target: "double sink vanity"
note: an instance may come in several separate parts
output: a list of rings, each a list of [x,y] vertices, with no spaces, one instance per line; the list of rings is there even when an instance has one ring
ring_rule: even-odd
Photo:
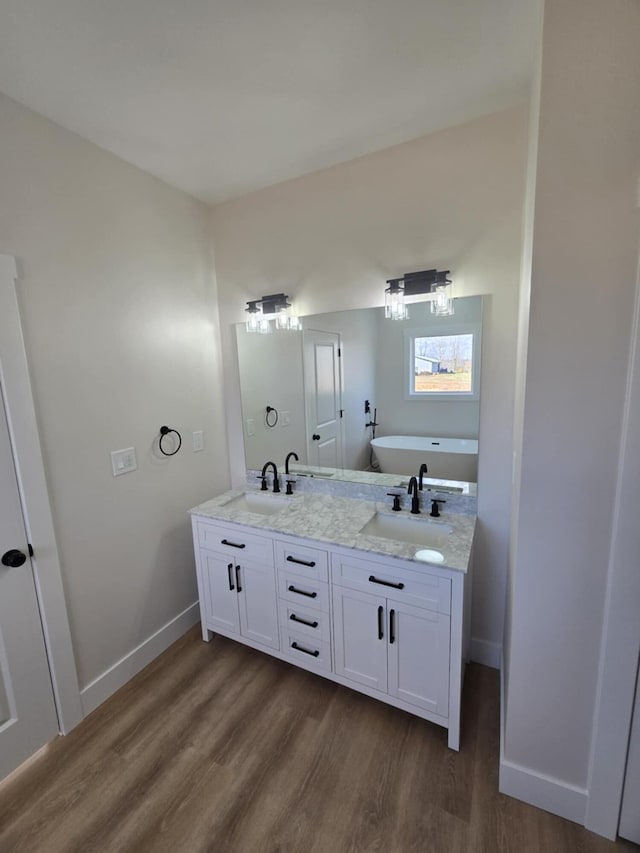
[[[464,662],[468,659],[472,552],[475,516],[464,512],[444,512],[437,520],[429,518],[430,493],[425,491],[420,515],[392,511],[389,502],[301,491],[289,496],[248,488],[229,491],[191,510],[203,638],[206,642],[217,632],[447,728],[449,748],[459,749],[461,692]]]

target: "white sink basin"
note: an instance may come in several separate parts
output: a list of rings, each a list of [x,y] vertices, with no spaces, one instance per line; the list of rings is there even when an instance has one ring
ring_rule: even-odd
[[[360,530],[361,534],[383,538],[424,546],[428,548],[442,548],[446,543],[448,538],[452,531],[452,527],[446,523],[427,520],[423,518],[405,517],[399,517],[376,513]]]
[[[284,497],[270,493],[254,492],[246,492],[228,502],[223,506],[226,508],[263,515],[272,515],[277,513],[289,506],[289,500]]]

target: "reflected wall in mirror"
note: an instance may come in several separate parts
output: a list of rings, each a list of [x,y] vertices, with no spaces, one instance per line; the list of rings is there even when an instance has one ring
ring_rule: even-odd
[[[310,315],[302,319],[302,331],[274,331],[269,334],[247,333],[244,324],[236,325],[246,467],[259,470],[270,459],[281,467],[288,452],[295,451],[300,459],[291,470],[305,466],[317,475],[362,480],[357,471],[404,475],[416,473],[420,460],[428,462],[430,478],[477,481],[482,296],[456,298],[454,316],[437,317],[431,314],[427,302],[411,305],[410,318],[399,322],[385,319],[383,307]],[[420,438],[422,442],[387,440],[385,444],[418,444],[411,457],[405,447],[374,449],[371,442],[398,436]]]

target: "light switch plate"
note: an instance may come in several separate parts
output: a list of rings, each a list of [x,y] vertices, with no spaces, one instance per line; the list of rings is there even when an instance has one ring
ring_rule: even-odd
[[[282,427],[289,426],[291,421],[290,412],[288,411],[284,411],[281,413],[282,421]]]
[[[128,448],[111,452],[111,456],[113,475],[117,476],[137,470],[137,464],[135,451],[135,447]]]
[[[246,432],[247,436],[251,436],[255,435],[255,420],[249,417],[246,421]]]
[[[192,433],[192,441],[193,451],[196,452],[202,451],[204,448],[204,444],[203,431],[199,430]]]

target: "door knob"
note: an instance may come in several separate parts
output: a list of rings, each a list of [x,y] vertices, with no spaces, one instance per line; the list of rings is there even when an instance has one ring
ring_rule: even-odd
[[[320,439],[320,435],[318,434],[313,434],[312,436],[312,440],[317,441],[321,440]]]
[[[1,561],[4,566],[15,568],[25,564],[27,557],[22,551],[16,549],[12,549],[3,554]]]

